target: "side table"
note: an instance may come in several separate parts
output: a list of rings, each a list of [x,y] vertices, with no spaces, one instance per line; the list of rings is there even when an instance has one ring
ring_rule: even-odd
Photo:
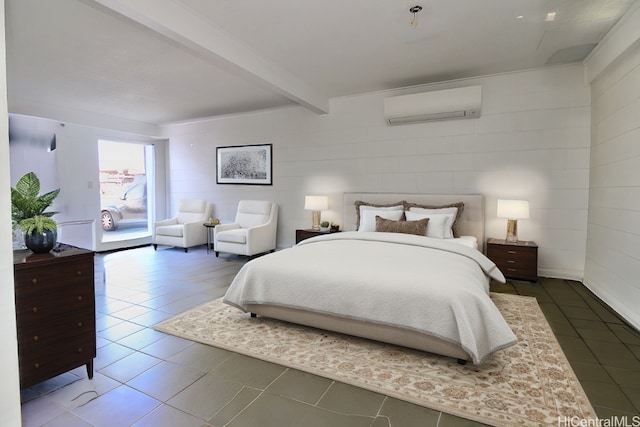
[[[538,245],[532,241],[527,241],[507,242],[503,239],[491,238],[487,240],[487,257],[491,259],[503,273],[506,278],[520,279],[535,282],[538,280],[537,269]]]
[[[203,223],[203,226],[206,227],[207,237],[207,253],[209,253],[213,248],[213,238],[214,228],[219,224]]]

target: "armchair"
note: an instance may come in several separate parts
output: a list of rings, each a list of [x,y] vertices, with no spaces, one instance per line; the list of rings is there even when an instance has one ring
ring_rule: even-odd
[[[217,225],[214,230],[214,248],[217,258],[220,252],[225,252],[252,257],[254,255],[276,250],[277,217],[278,207],[275,203],[267,201],[251,201],[245,200],[239,202],[234,223]]]
[[[189,247],[195,246],[201,244],[206,244],[207,240],[207,229],[202,225],[212,216],[213,208],[212,204],[203,200],[191,199],[180,200],[177,215],[173,218],[161,221],[155,223],[153,233],[153,242],[154,250],[156,250],[158,245],[167,245],[181,247],[187,252]]]

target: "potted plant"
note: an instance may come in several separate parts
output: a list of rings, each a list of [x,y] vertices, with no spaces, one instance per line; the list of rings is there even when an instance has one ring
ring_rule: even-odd
[[[329,231],[329,227],[330,225],[329,221],[322,221],[320,224],[320,231]]]
[[[35,173],[29,172],[19,179],[15,188],[11,187],[11,204],[12,222],[20,227],[24,234],[26,246],[35,253],[48,253],[56,243],[57,235],[57,224],[51,217],[57,212],[45,212],[59,193],[59,188],[40,196],[40,182]]]
[[[338,232],[340,227],[339,224],[335,223],[331,223],[330,230],[330,232]]]

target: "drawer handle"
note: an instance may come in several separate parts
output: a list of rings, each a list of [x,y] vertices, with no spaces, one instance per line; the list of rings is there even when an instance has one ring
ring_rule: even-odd
[[[37,335],[33,337],[33,341],[37,342],[39,339],[39,338]]]
[[[512,263],[512,264],[516,262],[513,260],[507,260],[508,263]]]
[[[83,350],[82,347],[79,347],[77,351],[78,353],[82,353]]]
[[[35,306],[32,308],[32,312],[36,313],[37,311],[38,313],[38,307]]]
[[[82,271],[80,270],[77,271],[77,276],[81,276],[82,275]]]
[[[77,297],[78,302],[79,301],[82,301],[83,297],[81,295]]]
[[[516,254],[517,252],[518,251],[509,250],[508,253],[511,254]]]
[[[40,364],[36,362],[37,363],[33,363],[35,364],[33,365],[35,369],[39,369],[40,365]]]
[[[78,327],[82,327],[83,325],[83,323],[82,322],[78,322]]]
[[[38,279],[36,278],[32,278],[31,280],[32,284],[36,284],[38,281]]]
[[[516,269],[514,268],[509,268],[506,270],[511,271],[516,271]]]

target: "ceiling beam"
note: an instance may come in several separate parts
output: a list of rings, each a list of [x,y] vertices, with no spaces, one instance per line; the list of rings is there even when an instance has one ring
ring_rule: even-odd
[[[585,67],[585,82],[588,84],[598,77],[605,69],[626,52],[631,47],[640,43],[640,2],[635,2],[630,8],[598,44],[583,62]]]
[[[91,0],[152,30],[195,52],[219,66],[236,75],[240,75],[265,88],[273,91],[319,114],[326,114],[329,110],[329,101],[327,96],[292,74],[252,51],[244,44],[227,34],[204,18],[194,13],[189,9],[171,0]]]

